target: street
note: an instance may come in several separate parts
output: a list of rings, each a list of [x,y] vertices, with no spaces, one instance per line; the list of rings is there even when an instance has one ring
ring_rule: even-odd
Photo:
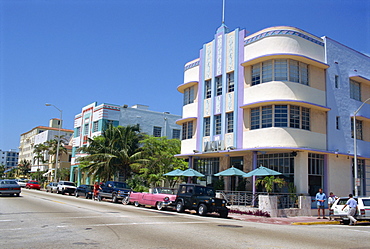
[[[0,197],[0,240],[1,248],[370,248],[370,226],[357,226],[353,227],[338,225],[299,226],[287,225],[279,225],[255,223],[230,219],[222,219],[215,215],[204,217],[187,213],[179,214],[173,211],[159,211],[147,208],[137,208],[131,205],[116,204],[104,201],[98,202],[72,196],[52,194],[41,191],[22,189],[21,197]]]

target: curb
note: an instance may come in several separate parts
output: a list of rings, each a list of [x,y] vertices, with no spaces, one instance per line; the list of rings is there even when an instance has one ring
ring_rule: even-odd
[[[316,225],[331,224],[340,224],[340,222],[338,221],[326,221],[324,222],[294,222],[290,224],[293,225]]]

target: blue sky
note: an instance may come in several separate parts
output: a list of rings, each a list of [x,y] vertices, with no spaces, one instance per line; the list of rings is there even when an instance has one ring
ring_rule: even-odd
[[[182,105],[182,95],[176,90],[178,85],[183,84],[183,68],[185,63],[198,57],[199,51],[203,44],[213,39],[214,35],[222,20],[222,0],[26,0],[0,0],[0,150],[18,149],[20,135],[39,125],[47,126],[50,118],[59,118],[59,111],[52,107],[46,107],[44,103],[52,103],[63,111],[64,128],[72,129],[75,115],[79,113],[82,107],[93,102],[123,105],[145,104],[150,106],[151,110],[162,112],[166,111],[181,115]],[[370,54],[370,1],[366,0],[226,0],[225,23],[231,30],[239,27],[253,33],[267,27],[282,25],[298,27],[319,37],[326,36],[363,53]]]

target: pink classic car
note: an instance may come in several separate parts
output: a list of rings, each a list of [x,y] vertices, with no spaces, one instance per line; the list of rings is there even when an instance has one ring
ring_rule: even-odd
[[[146,206],[150,206],[155,207],[159,210],[161,210],[165,208],[170,206],[174,207],[175,206],[176,194],[176,190],[170,188],[166,188],[158,187],[153,189],[151,193],[131,192],[128,202],[133,204],[137,207],[142,206],[140,205]]]

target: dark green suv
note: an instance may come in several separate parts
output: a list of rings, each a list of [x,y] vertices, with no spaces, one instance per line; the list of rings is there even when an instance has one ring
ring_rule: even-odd
[[[215,191],[213,188],[195,184],[180,184],[175,203],[177,212],[184,212],[185,209],[196,210],[198,214],[203,216],[209,213],[216,212],[220,214],[220,217],[225,218],[228,216],[229,209],[226,206],[227,203],[226,200],[215,197]]]

